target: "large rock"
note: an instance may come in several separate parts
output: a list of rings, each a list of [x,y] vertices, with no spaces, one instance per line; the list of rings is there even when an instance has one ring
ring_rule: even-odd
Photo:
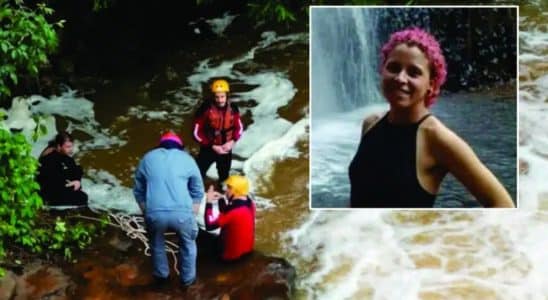
[[[160,287],[154,284],[152,277],[152,268],[150,258],[136,251],[137,242],[127,255],[104,255],[108,253],[115,254],[116,250],[107,248],[103,245],[77,264],[75,270],[76,275],[85,279],[85,283],[78,286],[73,297],[80,299],[224,299],[289,299],[293,291],[296,273],[294,268],[284,259],[266,256],[257,252],[251,254],[237,262],[229,263],[219,261],[212,249],[211,241],[200,236],[198,248],[199,254],[197,268],[197,280],[195,284],[187,288],[182,288],[178,277],[173,269],[173,257],[169,255],[171,274],[168,282]],[[95,257],[102,257],[98,261]]]
[[[5,275],[0,280],[0,299],[11,299],[15,292],[16,284],[16,277],[14,273],[10,271],[7,271]]]
[[[160,287],[153,282],[151,258],[143,254],[143,245],[137,240],[130,241],[131,245],[127,245],[128,241],[109,230],[105,236],[95,241],[92,247],[79,256],[76,264],[66,264],[62,272],[59,268],[39,263],[27,265],[20,276],[10,275],[8,279],[0,280],[0,299],[155,299],[288,299],[292,296],[296,274],[295,270],[285,259],[266,256],[257,251],[236,262],[229,263],[220,261],[215,251],[216,243],[210,236],[201,232],[198,242],[197,282],[186,289],[182,287],[173,267],[173,256],[169,255],[171,275],[168,281]],[[169,236],[171,240],[175,241],[175,236]]]
[[[33,263],[25,267],[23,274],[16,279],[16,293],[15,300],[32,299],[67,299],[67,291],[72,284],[70,278],[62,272],[59,268],[39,263]]]

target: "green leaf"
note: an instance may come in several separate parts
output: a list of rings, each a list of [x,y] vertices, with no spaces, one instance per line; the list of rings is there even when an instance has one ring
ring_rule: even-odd
[[[39,129],[40,127],[40,134],[42,135],[46,135],[47,133],[47,126],[44,124],[40,124]]]
[[[13,84],[17,84],[18,83],[18,79],[16,74],[15,73],[11,73],[10,76],[11,80],[15,83]]]
[[[65,222],[59,221],[59,218],[56,222],[55,230],[61,232],[66,232],[66,225],[65,227],[66,223]]]
[[[22,244],[26,246],[28,246],[32,245],[32,241],[30,237],[26,236],[23,236],[22,239]]]
[[[64,255],[67,260],[70,260],[72,256],[72,252],[70,248],[65,248],[64,251]]]

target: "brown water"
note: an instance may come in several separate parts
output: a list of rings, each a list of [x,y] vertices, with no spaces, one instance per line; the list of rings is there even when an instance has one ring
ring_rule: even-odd
[[[105,170],[117,177],[124,186],[132,187],[134,169],[145,152],[156,146],[160,133],[167,129],[173,129],[182,135],[183,140],[190,152],[197,156],[198,146],[193,140],[191,134],[192,118],[194,110],[179,115],[184,122],[179,123],[164,119],[146,120],[126,115],[129,108],[136,105],[143,105],[147,111],[165,110],[171,115],[169,106],[159,104],[160,100],[171,97],[167,92],[188,85],[185,77],[191,74],[198,61],[211,56],[220,61],[231,59],[248,51],[253,45],[251,41],[238,43],[244,39],[240,36],[232,39],[230,51],[226,53],[208,44],[192,45],[192,55],[184,54],[177,54],[165,59],[165,65],[156,67],[160,70],[148,89],[144,87],[143,77],[130,74],[121,82],[113,80],[106,86],[92,86],[88,82],[82,89],[94,88],[97,92],[87,97],[95,103],[95,117],[105,128],[109,128],[113,134],[122,136],[128,143],[116,149],[94,150],[83,153],[79,157],[81,164],[88,168]],[[290,228],[294,228],[307,212],[308,204],[308,139],[298,144],[300,156],[278,162],[273,167],[272,176],[261,185],[268,187],[257,191],[257,195],[271,200],[276,207],[257,212],[257,226],[256,249],[265,253],[280,254],[282,249],[280,234]],[[306,44],[297,44],[282,50],[271,49],[258,53],[253,61],[254,68],[244,64],[236,68],[243,72],[260,73],[262,69],[284,71],[297,90],[295,97],[285,106],[279,109],[279,115],[293,123],[303,118],[308,109],[308,48]],[[177,78],[169,81],[163,73],[169,68],[177,74]],[[235,84],[232,89],[236,93],[251,89],[247,86]],[[248,118],[246,124],[255,121]]]
[[[530,210],[491,213],[473,212],[411,212],[389,213],[370,212],[350,213],[310,213],[308,209],[308,139],[299,143],[299,157],[283,160],[273,165],[271,176],[259,191],[257,195],[270,199],[276,206],[258,212],[256,249],[262,252],[289,257],[299,270],[299,297],[306,298],[339,299],[348,298],[371,299],[383,292],[399,299],[414,297],[420,299],[518,299],[529,294],[530,299],[542,299],[547,296],[545,288],[548,269],[544,249],[548,248],[546,210],[548,199],[541,189],[534,189],[536,180],[545,182],[545,175],[530,169],[530,197],[519,198]],[[196,153],[197,146],[190,137],[190,118],[193,111],[180,114],[184,122],[179,123],[168,120],[146,120],[127,115],[128,107],[142,105],[148,110],[165,109],[159,102],[167,97],[166,92],[187,85],[185,78],[192,74],[197,62],[208,57],[217,62],[237,57],[255,45],[257,40],[242,36],[233,37],[228,47],[221,41],[199,43],[191,46],[192,50],[166,57],[163,63],[155,67],[156,74],[128,74],[127,78],[112,81],[106,84],[92,83],[82,85],[82,89],[93,87],[97,92],[87,97],[94,101],[96,117],[102,125],[128,141],[126,145],[116,149],[90,151],[81,155],[80,161],[85,167],[105,170],[113,174],[127,187],[132,187],[133,169],[144,153],[155,145],[161,131],[172,127],[181,133],[191,152]],[[308,45],[299,44],[282,50],[271,49],[257,54],[253,64],[238,65],[236,69],[251,73],[273,70],[285,71],[298,92],[289,104],[278,110],[281,116],[292,122],[300,120],[308,109]],[[520,62],[520,90],[529,92],[542,103],[546,98],[545,86],[536,81],[548,72],[546,47],[533,50],[521,49],[521,53],[531,53],[543,57],[542,61]],[[538,5],[521,6],[521,14],[527,16],[527,21],[521,24],[520,30],[535,36],[547,35],[547,16]],[[530,168],[548,160],[524,157]],[[178,76],[175,80],[168,80],[165,74],[169,65]],[[292,229],[301,230],[290,234],[293,239],[288,240],[281,235]],[[249,86],[235,84],[236,92],[250,90]],[[157,75],[148,88],[143,86]],[[128,263],[139,257],[128,258]]]

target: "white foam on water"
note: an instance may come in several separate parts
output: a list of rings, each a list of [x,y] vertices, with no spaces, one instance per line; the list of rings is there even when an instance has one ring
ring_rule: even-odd
[[[211,26],[211,30],[216,34],[220,36],[222,36],[227,27],[229,26],[238,15],[232,15],[227,12],[220,18],[213,18],[215,19],[206,20],[206,24],[207,23]]]
[[[85,141],[82,145],[82,150],[101,149],[105,149],[114,146],[123,146],[126,142],[124,139],[111,133],[108,129],[102,128],[100,124],[95,120],[95,116],[93,108],[93,103],[87,99],[77,96],[77,91],[73,90],[69,90],[60,96],[53,96],[49,99],[38,95],[34,95],[25,99],[31,106],[31,112],[35,114],[44,114],[60,116],[67,118],[68,122],[67,131],[71,132],[80,131],[89,135],[93,139]]]
[[[185,88],[165,93],[172,99],[162,102],[161,110],[148,110],[142,106],[134,106],[129,109],[128,115],[149,120],[168,118],[173,121],[182,121],[170,117],[174,115],[181,115],[177,112],[188,113],[196,104],[196,98],[190,93],[201,92],[201,84],[215,76],[230,76],[242,81],[247,84],[258,86],[252,90],[241,94],[239,98],[246,101],[251,100],[257,101],[258,105],[249,109],[255,122],[246,129],[242,138],[237,144],[234,153],[241,157],[255,156],[255,164],[251,166],[247,161],[243,162],[237,160],[233,160],[233,169],[251,173],[250,181],[254,182],[261,172],[266,172],[275,161],[287,157],[295,157],[299,155],[295,146],[296,142],[306,134],[305,128],[306,118],[295,124],[281,118],[276,114],[278,109],[288,104],[297,91],[283,72],[264,72],[259,74],[245,75],[233,70],[235,64],[248,61],[253,59],[256,51],[265,49],[274,44],[278,47],[299,42],[305,42],[304,35],[300,34],[278,37],[272,32],[263,33],[263,40],[255,47],[237,59],[229,61],[225,61],[214,67],[209,65],[209,60],[205,60],[199,63],[194,74],[188,78],[191,88]],[[118,185],[111,179],[108,183],[100,182],[92,186],[91,191],[97,194],[96,206],[106,209],[122,210],[124,205],[128,205],[128,212],[135,213],[137,208],[130,189],[122,187],[112,192],[122,195],[123,201],[105,204],[107,193]],[[255,199],[259,210],[274,207],[273,201],[256,195]],[[216,168],[214,163],[207,172],[208,176],[216,178]],[[274,152],[268,151],[260,148],[269,143]],[[264,161],[259,164],[257,160],[264,157]],[[168,107],[171,113],[167,114]],[[96,178],[96,174],[91,177]]]
[[[304,118],[295,124],[279,117],[277,110],[287,105],[296,94],[296,89],[285,73],[281,72],[268,71],[249,75],[234,70],[235,65],[253,60],[257,51],[266,51],[271,48],[286,47],[293,44],[306,42],[307,34],[295,34],[284,36],[278,36],[273,32],[265,32],[257,45],[244,54],[234,59],[220,62],[217,66],[211,64],[209,59],[200,62],[191,76],[187,79],[193,92],[201,93],[202,84],[214,77],[228,77],[256,87],[250,91],[239,93],[235,102],[238,103],[253,100],[258,104],[250,108],[241,108],[242,114],[248,110],[252,113],[253,123],[246,128],[241,139],[236,143],[234,154],[247,159],[244,163],[243,170],[253,183],[257,184],[260,176],[265,175],[267,179],[274,162],[290,157],[298,157],[299,154],[295,144],[306,135],[306,125],[308,119]]]
[[[548,106],[544,103],[537,103],[525,101],[520,101],[520,133],[522,142],[519,147],[519,157],[527,166],[527,171],[519,176],[519,204],[521,208],[532,209],[537,209],[541,206],[548,210],[548,186],[546,186],[546,179],[548,177]]]
[[[258,105],[253,107],[250,109],[254,116],[260,117],[273,116],[277,115],[277,110],[282,107],[288,104],[295,95],[297,91],[291,81],[289,81],[284,73],[278,72],[266,72],[249,76],[239,76],[246,84],[255,85],[259,86],[250,91],[241,93],[238,94],[241,99],[252,99],[258,102]]]
[[[303,118],[292,126],[283,136],[275,140],[270,141],[264,145],[248,159],[244,163],[244,172],[249,179],[257,185],[260,181],[259,179],[268,180],[271,175],[272,168],[275,162],[290,158],[298,158],[301,154],[297,148],[297,143],[300,141],[308,138],[308,118]]]
[[[548,74],[546,74],[536,79],[535,82],[536,89],[543,97],[541,96],[539,100],[543,100],[545,101],[548,97],[545,96],[548,94]]]
[[[293,146],[288,143],[298,130],[294,129],[289,137],[281,137],[291,128],[292,124],[277,115],[277,110],[281,107],[287,105],[297,92],[284,73],[278,72],[266,72],[258,74],[245,75],[233,70],[235,64],[248,61],[253,59],[256,51],[265,49],[274,44],[290,44],[298,42],[306,42],[302,35],[293,35],[278,37],[273,32],[263,33],[263,40],[255,47],[237,59],[222,62],[216,66],[210,66],[208,59],[199,63],[194,74],[187,79],[192,87],[166,92],[170,99],[162,102],[161,110],[148,110],[142,106],[134,106],[129,109],[128,115],[149,120],[168,118],[175,122],[183,122],[179,119],[172,118],[172,116],[190,112],[195,107],[197,97],[191,95],[192,93],[201,92],[201,84],[215,76],[229,76],[258,87],[238,97],[247,100],[253,99],[257,101],[258,105],[250,109],[254,119],[254,125],[260,130],[270,129],[260,135],[252,133],[259,132],[251,126],[247,128],[242,139],[236,145],[235,154],[245,157],[257,152],[265,143],[270,142],[275,146],[277,138],[281,138],[277,143],[289,148]],[[94,204],[97,208],[113,210],[122,210],[127,205],[129,213],[136,213],[138,209],[131,193],[131,189],[120,186],[114,177],[105,182],[106,173],[99,173],[91,176],[94,180],[99,179],[98,183],[91,183],[90,196],[95,197]],[[267,209],[274,206],[271,200],[256,196],[257,209]],[[271,154],[268,162],[273,163],[276,159],[280,159],[285,155],[295,156],[295,151],[286,151],[281,154]],[[246,164],[237,160],[233,160],[233,170],[246,170]],[[122,200],[114,202],[108,200],[108,193],[113,193],[120,196]],[[208,171],[207,175],[215,178],[217,174],[215,164],[213,164]],[[247,167],[255,173],[259,172],[261,166],[254,166],[253,168]],[[269,165],[264,163],[262,168]],[[304,121],[295,128],[299,128]],[[245,138],[250,131],[249,138]],[[263,158],[266,152],[262,151]],[[254,137],[255,141],[251,142]]]
[[[275,32],[268,31],[263,33],[260,37],[264,38],[254,47],[242,55],[232,60],[223,61],[219,65],[215,66],[211,65],[209,58],[201,61],[195,69],[194,74],[188,77],[187,80],[190,85],[190,89],[196,92],[200,93],[202,88],[202,84],[214,77],[233,77],[237,78],[243,74],[233,71],[234,65],[253,60],[257,51],[267,50],[271,46],[277,43],[282,43],[287,46],[298,43],[306,43],[307,34],[294,34],[282,36],[277,36]]]
[[[137,105],[139,106],[130,107],[128,111],[128,115],[139,119],[154,120],[163,120],[167,118],[169,113],[167,111],[163,110],[151,111],[153,110],[146,110],[145,106]]]
[[[196,107],[198,101],[197,101],[196,97],[189,95],[182,90],[177,90],[169,91],[166,93],[169,97],[169,99],[165,99],[161,101],[162,107],[166,110],[170,111],[170,117],[173,117],[173,115],[179,115],[188,114],[192,112]]]
[[[36,95],[31,96],[29,100],[32,105],[31,110],[36,113],[39,113],[64,116],[74,120],[85,122],[95,122],[94,103],[82,97],[77,97],[75,89],[62,94],[61,96],[53,96],[49,99],[42,96]]]
[[[528,53],[526,54],[520,54],[519,58],[521,63],[531,63],[540,62],[544,59],[543,58],[542,56]]]
[[[26,98],[17,97],[12,100],[12,105],[8,111],[2,110],[5,114],[8,117],[0,123],[0,127],[8,131],[20,131],[32,145],[31,153],[33,157],[37,158],[41,152],[47,145],[49,140],[51,140],[55,134],[56,130],[55,125],[55,119],[50,116],[44,116],[38,120],[38,124],[33,118],[32,114],[29,108],[28,102]],[[38,137],[38,140],[33,143],[33,134],[37,126],[45,126],[47,131],[45,135]]]
[[[40,124],[46,126],[46,134],[39,137],[32,145],[32,155],[37,158],[38,158],[42,151],[47,147],[49,142],[55,137],[57,131],[56,126],[55,118],[52,116],[43,116],[40,120]],[[75,142],[73,148],[74,153],[78,152],[79,147],[79,143]]]
[[[520,31],[519,35],[520,37],[520,41],[522,42],[521,46],[529,52],[542,52],[547,50],[548,44],[548,33],[537,29],[529,31]]]
[[[313,264],[313,271],[299,281],[299,287],[306,290],[310,299],[356,299],[369,289],[373,299],[421,299],[421,293],[433,292],[445,295],[447,299],[459,295],[450,289],[458,287],[469,290],[472,296],[475,289],[484,289],[495,295],[496,299],[543,299],[548,293],[548,264],[545,255],[548,244],[548,215],[522,211],[509,211],[444,213],[438,216],[433,213],[433,222],[417,222],[421,218],[418,212],[401,212],[395,213],[372,210],[350,212],[316,212],[299,228],[287,233],[290,250],[298,254],[301,264]],[[415,263],[414,256],[430,255],[433,262],[424,266]]]
[[[296,94],[296,90],[291,81],[287,79],[285,74],[278,72],[267,72],[258,74],[246,76],[240,76],[239,79],[250,85],[257,85],[257,87],[249,91],[238,94],[240,99],[251,100],[255,100],[258,104],[250,109],[254,122],[246,128],[245,132],[234,148],[234,154],[245,158],[249,157],[267,143],[271,141],[280,138],[292,125],[290,121],[280,118],[277,112],[279,108],[287,105]],[[248,109],[242,108],[242,115]]]
[[[34,95],[27,98],[17,97],[13,99],[11,108],[6,112],[8,118],[4,121],[0,122],[0,126],[7,130],[11,130],[20,131],[25,136],[32,146],[31,154],[37,159],[43,149],[45,149],[49,141],[53,139],[57,132],[55,119],[52,115],[48,115],[54,108],[42,104],[49,100],[41,96]],[[37,126],[44,126],[47,132],[43,135],[39,135],[37,140],[33,142],[33,134]],[[73,151],[77,153],[81,145],[79,141],[75,141]],[[36,113],[43,114],[35,121],[33,117]],[[54,103],[53,106],[60,107],[59,103]],[[66,108],[62,113],[67,113]],[[70,110],[68,114],[72,113]]]
[[[244,162],[233,158],[231,164],[231,170],[230,174],[232,175],[233,174],[240,173],[244,170],[243,169]],[[217,180],[218,180],[218,174],[216,166],[216,165],[215,161],[209,168],[206,172],[206,176],[212,179]],[[236,171],[238,172],[233,172]]]
[[[257,101],[258,105],[250,109],[254,118],[254,123],[259,129],[247,128],[251,132],[249,140],[255,137],[258,141],[246,143],[245,134],[239,149],[248,156],[255,154],[254,162],[261,157],[267,161],[252,166],[235,160],[234,169],[247,170],[253,174],[252,178],[258,177],[260,171],[270,168],[275,161],[284,157],[297,157],[299,152],[294,147],[297,141],[307,134],[305,128],[307,118],[293,125],[276,114],[278,109],[288,104],[297,91],[283,72],[265,72],[258,74],[245,75],[233,70],[235,64],[252,60],[257,51],[266,51],[269,47],[282,48],[297,43],[306,43],[306,34],[295,34],[279,37],[273,32],[264,32],[258,45],[237,59],[223,62],[215,67],[209,66],[209,60],[202,61],[196,69],[196,74],[189,77],[190,91],[200,92],[202,82],[209,80],[212,76],[227,76],[236,78],[250,85],[258,85],[254,89],[240,96]],[[27,103],[32,105],[30,111],[35,114],[49,114],[66,118],[68,122],[67,131],[82,131],[92,137],[83,144],[76,140],[75,146],[81,145],[83,151],[121,146],[126,143],[121,137],[117,137],[99,124],[95,119],[94,103],[78,95],[76,90],[70,90],[59,96],[53,96],[49,99],[41,96],[32,96],[26,99]],[[88,193],[90,206],[95,209],[114,211],[123,211],[132,214],[140,214],[140,210],[133,196],[131,188],[124,187],[118,179],[104,170],[87,170],[83,182],[84,190]],[[129,116],[151,120],[163,119],[179,112],[188,112],[195,107],[196,98],[188,94],[189,89],[181,89],[166,93],[172,99],[166,100],[163,106],[170,107],[173,114],[168,114],[166,110],[148,110],[142,106],[131,107],[128,112]],[[56,131],[54,118],[50,118],[47,124],[50,134],[37,148],[41,151],[46,142]],[[270,209],[274,204],[268,199],[257,196],[256,200],[258,209]],[[24,123],[32,127],[30,113],[26,113]],[[271,129],[259,136],[253,133],[266,128],[271,125]],[[267,142],[275,152],[260,149]],[[176,118],[169,118],[173,121],[183,121]],[[229,20],[231,16],[225,16],[224,21]],[[128,120],[126,117],[119,120]]]
[[[7,117],[5,121],[2,122],[2,127],[8,131],[13,130],[17,130],[21,132],[30,140],[32,133],[35,128],[37,124],[32,117],[32,114],[25,99],[23,98],[14,98],[11,106],[9,110],[5,112]]]
[[[358,146],[360,141],[363,120],[367,117],[374,115],[382,116],[388,109],[388,104],[367,105],[368,106],[348,112],[331,114],[326,118],[318,117],[314,116],[312,122],[310,151],[311,167],[311,181],[313,196],[314,198],[314,193],[326,193],[343,197],[349,194],[348,168]]]
[[[519,210],[502,210],[459,212],[442,211],[426,213],[435,216],[431,221],[425,221],[425,212],[381,212],[377,210],[346,212],[315,211],[297,228],[286,233],[288,250],[297,257],[293,262],[309,271],[298,280],[298,287],[306,291],[308,299],[532,299],[548,299],[548,185],[548,105],[545,101],[548,91],[544,88],[545,79],[541,76],[533,81],[521,82],[519,158],[527,163],[527,172],[519,175]],[[520,33],[520,38],[528,41],[520,56],[520,64],[534,68],[536,63],[547,61],[546,42],[546,32],[532,31]],[[315,159],[314,148],[316,142],[316,125],[313,119],[311,138],[311,159]],[[326,125],[325,132],[331,130]]]
[[[58,97],[54,96],[50,99],[36,95],[25,98],[14,99],[13,110],[8,111],[8,120],[13,121],[8,123],[8,127],[23,126],[25,130],[32,132],[36,126],[31,114],[40,114],[49,115],[41,119],[39,123],[46,126],[47,134],[39,138],[36,142],[32,142],[26,131],[27,138],[33,145],[32,155],[37,157],[46,146],[48,142],[56,135],[55,116],[60,116],[68,118],[69,125],[67,131],[71,132],[79,130],[89,134],[93,138],[83,143],[76,139],[74,143],[74,152],[77,153],[81,149],[87,150],[95,148],[102,148],[114,145],[121,145],[125,143],[118,137],[109,136],[108,130],[103,129],[95,119],[92,102],[84,98],[76,97],[76,91],[70,91]],[[133,196],[131,189],[121,185],[118,179],[106,171],[89,169],[82,181],[83,190],[89,195],[89,206],[94,209],[122,211],[132,214],[140,214],[140,210]]]
[[[124,212],[130,214],[141,215],[142,213],[134,197],[132,189],[124,186],[121,183],[115,176],[106,171],[102,170],[88,169],[82,181],[82,187],[89,197],[89,207],[96,210]]]
[[[544,74],[535,78],[531,78],[520,82],[520,99],[519,103],[520,139],[518,152],[520,161],[526,165],[525,172],[519,176],[519,201],[520,207],[530,210],[548,210],[548,188],[545,183],[548,176],[548,106],[546,102],[548,98],[548,75]],[[537,66],[548,60],[548,35],[545,24],[530,24],[526,31],[520,31],[520,39],[522,46],[520,57],[520,68],[535,70]],[[528,57],[535,57],[535,60],[529,60]]]
[[[282,136],[292,127],[292,123],[282,118],[266,117],[246,128],[242,137],[236,144],[232,153],[244,158],[249,158],[265,144]]]

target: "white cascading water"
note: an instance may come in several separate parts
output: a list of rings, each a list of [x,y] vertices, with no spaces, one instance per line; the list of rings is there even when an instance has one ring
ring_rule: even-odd
[[[388,212],[379,210],[357,211],[314,211],[302,225],[286,234],[289,252],[295,255],[293,262],[301,266],[305,273],[297,284],[309,299],[548,299],[548,189],[545,184],[548,177],[548,141],[546,124],[548,107],[548,78],[542,63],[548,60],[546,16],[536,3],[527,8],[531,17],[521,16],[520,38],[521,42],[520,65],[520,136],[519,155],[527,170],[520,177],[519,203],[523,210],[463,211],[433,211],[429,212],[407,211]],[[350,114],[339,115],[333,114],[334,124],[341,123],[332,129],[321,118],[324,128],[337,132],[341,139],[349,140],[343,130]],[[312,148],[318,143],[316,125],[313,119]],[[313,174],[312,184],[321,183],[322,178]],[[323,164],[320,173],[330,170]],[[317,157],[314,152],[310,155],[314,161]],[[369,112],[365,109],[357,115]]]
[[[361,125],[364,116],[374,113],[385,111],[387,107],[379,92],[378,83],[378,55],[379,39],[375,29],[378,16],[370,11],[344,8],[316,8],[311,10],[311,60],[311,107],[312,111],[311,138],[311,186],[313,205],[320,203],[319,207],[334,206],[345,206],[340,203],[347,203],[350,188],[347,176],[347,169],[358,145]]]

